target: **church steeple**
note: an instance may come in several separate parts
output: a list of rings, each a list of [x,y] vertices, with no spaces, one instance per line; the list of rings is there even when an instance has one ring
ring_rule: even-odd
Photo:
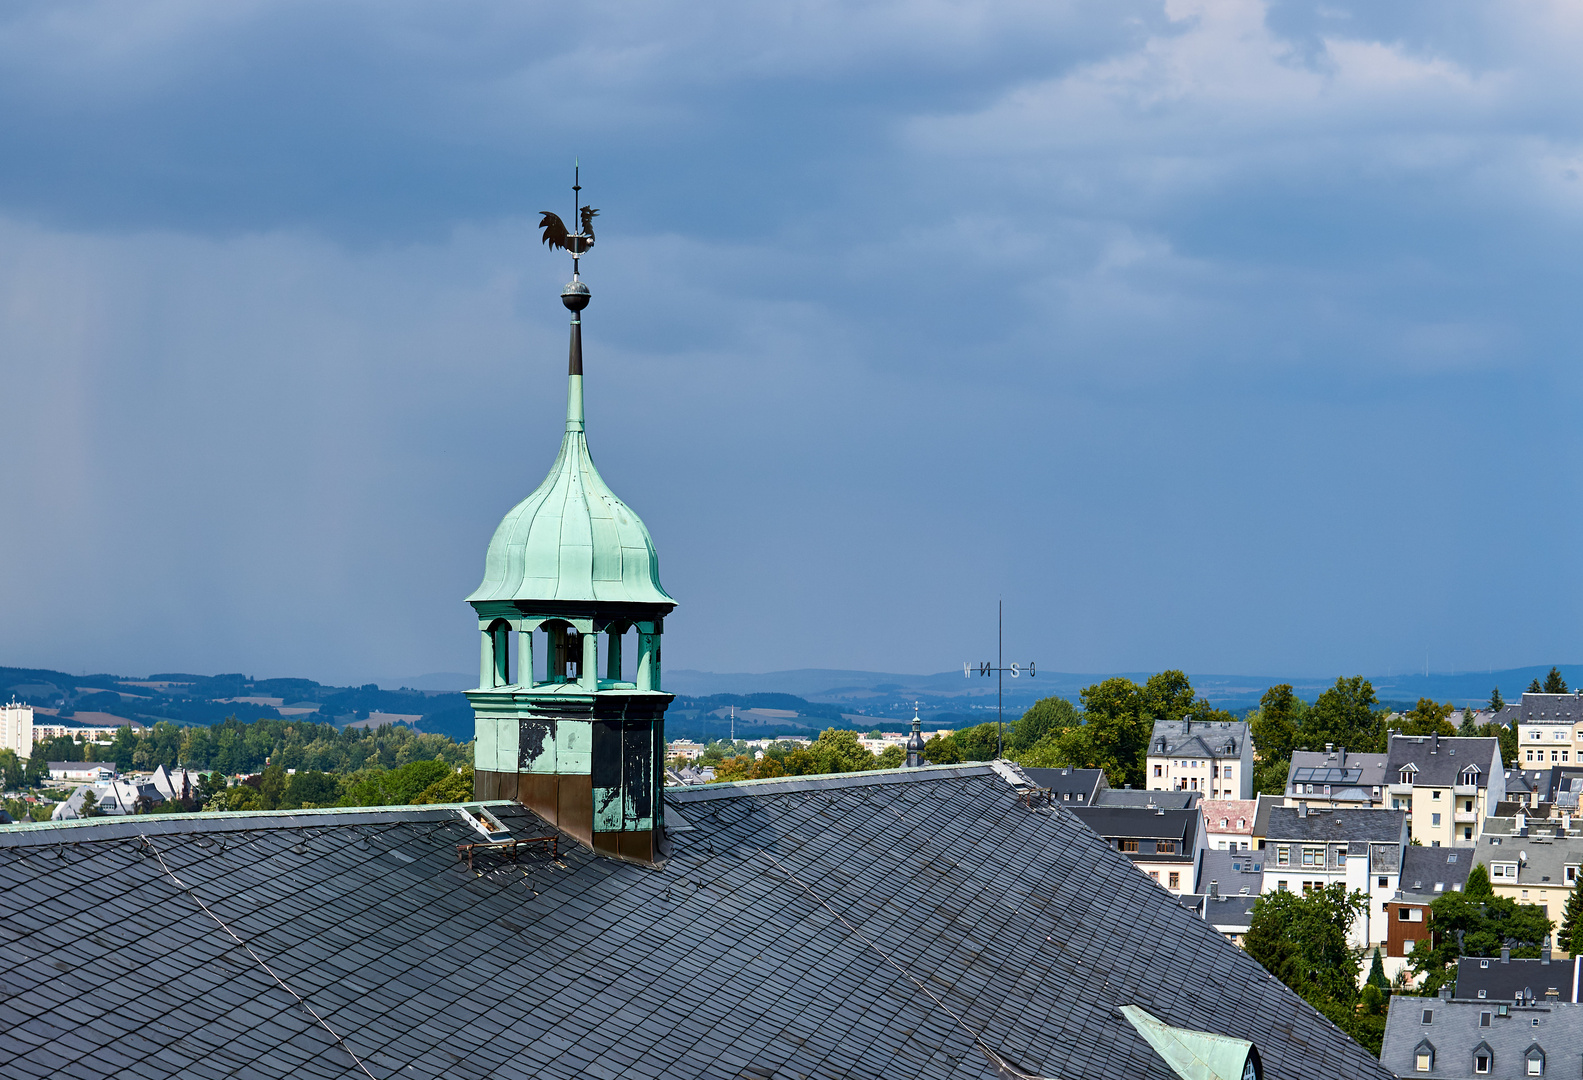
[[[560,297],[571,314],[566,425],[560,450],[544,482],[505,516],[488,547],[484,580],[468,600],[477,613],[481,639],[480,686],[466,693],[475,709],[475,795],[516,800],[597,850],[652,862],[663,823],[664,712],[673,697],[661,689],[660,645],[664,617],[676,606],[659,581],[657,552],[643,522],[604,484],[589,455],[584,420],[581,315],[592,295],[578,273],[578,260],[592,248],[594,209],[579,204],[574,219],[582,228],[573,234],[553,212],[543,212],[544,242],[573,254],[575,272]],[[635,638],[635,656],[622,648],[629,633]],[[510,639],[516,633],[515,666]]]

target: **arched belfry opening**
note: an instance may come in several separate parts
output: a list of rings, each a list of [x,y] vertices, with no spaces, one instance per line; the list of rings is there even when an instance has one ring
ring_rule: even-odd
[[[571,314],[566,425],[559,454],[542,484],[506,514],[489,545],[483,582],[467,600],[476,611],[482,640],[479,687],[466,693],[475,710],[475,795],[481,799],[514,799],[598,851],[653,862],[663,823],[664,713],[673,696],[662,689],[661,643],[665,618],[676,605],[660,583],[657,554],[643,521],[605,485],[590,456],[584,421],[581,315],[592,295],[578,274],[578,260],[592,248],[594,210],[578,203],[572,234],[555,214],[544,214],[545,242],[572,253],[575,272],[560,297]]]

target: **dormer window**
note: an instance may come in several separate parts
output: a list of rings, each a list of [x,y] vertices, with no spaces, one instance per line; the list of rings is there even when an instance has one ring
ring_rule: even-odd
[[[1416,771],[1414,767],[1409,764],[1401,769],[1399,775],[1399,783],[1409,785],[1413,783],[1413,777]]]
[[[1461,784],[1465,786],[1476,785],[1479,771],[1475,766],[1471,766],[1463,770],[1461,777]]]
[[[1544,1075],[1545,1055],[1543,1050],[1535,1043],[1525,1052],[1525,1076],[1540,1076]]]
[[[1435,1047],[1426,1039],[1418,1044],[1414,1051],[1415,1071],[1426,1073],[1434,1068]]]
[[[1485,1042],[1481,1041],[1475,1048],[1473,1052],[1473,1071],[1475,1075],[1487,1075],[1492,1071],[1494,1056],[1492,1048]],[[1490,1013],[1481,1013],[1480,1022],[1482,1027],[1490,1026],[1488,1021]]]

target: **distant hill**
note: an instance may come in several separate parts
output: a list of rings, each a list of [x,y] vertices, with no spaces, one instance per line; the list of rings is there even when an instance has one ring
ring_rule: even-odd
[[[68,718],[80,713],[99,713],[152,724],[162,719],[184,725],[211,725],[233,715],[242,720],[305,717],[344,726],[379,713],[419,716],[416,729],[466,741],[473,736],[472,710],[462,694],[411,689],[385,690],[374,684],[352,687],[327,686],[308,679],[289,678],[256,680],[241,674],[204,675],[174,672],[157,673],[142,677],[107,674],[76,676],[52,670],[0,667],[0,700],[14,698]]]
[[[256,679],[240,674],[157,673],[141,677],[107,674],[76,676],[53,670],[0,667],[0,700],[18,699],[67,717],[80,713],[106,714],[131,720],[209,725],[233,715],[241,719],[309,717],[343,726],[380,714],[417,716],[416,729],[466,741],[473,737],[473,711],[459,689],[472,683],[466,674],[440,673],[407,679],[398,690],[372,683],[342,688],[299,678]],[[715,673],[692,670],[666,671],[665,688],[678,696],[668,713],[670,737],[722,738],[732,730],[731,711],[735,706],[738,738],[816,733],[827,727],[904,730],[917,707],[927,729],[958,728],[996,719],[996,679],[971,670],[920,675],[833,669],[800,669],[768,673]],[[1422,696],[1461,705],[1487,701],[1493,686],[1515,701],[1534,678],[1544,679],[1549,664],[1483,673],[1369,676],[1382,703],[1409,708]],[[1310,702],[1335,678],[1190,674],[1193,685],[1216,706],[1240,713],[1254,707],[1267,687],[1286,682]],[[1004,678],[1004,716],[1012,722],[1038,698],[1055,695],[1077,702],[1080,690],[1112,675],[1019,669],[1019,676]],[[1560,665],[1570,686],[1583,688],[1583,665]],[[1151,672],[1118,673],[1142,682]]]

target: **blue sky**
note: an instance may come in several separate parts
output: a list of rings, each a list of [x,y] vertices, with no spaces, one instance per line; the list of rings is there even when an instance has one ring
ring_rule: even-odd
[[[987,655],[1003,595],[1009,650],[1056,671],[1186,670],[1316,675],[1577,661],[1579,650],[1580,251],[1583,247],[1583,13],[1565,4],[909,3],[202,3],[9,4],[0,20],[0,663],[125,672],[227,670],[344,682],[474,668],[476,639],[466,605],[494,524],[549,468],[563,407],[565,262],[536,244],[536,210],[565,210],[574,155],[602,227],[586,269],[589,437],[605,478],[647,521],[679,609],[667,629],[667,665],[724,672],[829,667],[928,672]]]

